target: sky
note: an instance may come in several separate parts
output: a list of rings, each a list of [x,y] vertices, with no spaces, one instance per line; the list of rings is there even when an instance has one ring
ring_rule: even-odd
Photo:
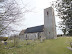
[[[44,9],[47,8],[51,6],[52,1],[56,1],[56,0],[17,0],[19,4],[20,3],[22,7],[23,7],[24,4],[27,4],[27,8],[31,10],[32,11],[25,14],[23,17],[22,21],[21,21],[21,26],[18,26],[17,29],[23,30],[22,29],[25,29],[29,27],[34,27],[34,26],[43,25],[44,24]],[[56,11],[54,11],[55,12],[55,21],[56,21],[56,26],[58,26],[58,23],[61,20],[56,16],[57,15],[57,12]],[[56,28],[57,31],[57,34],[62,34],[62,31],[59,28]],[[32,10],[31,9],[32,9]]]

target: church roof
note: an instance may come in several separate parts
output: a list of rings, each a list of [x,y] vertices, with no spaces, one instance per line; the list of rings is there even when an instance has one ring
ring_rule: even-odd
[[[44,26],[45,25],[39,25],[41,26],[31,27],[26,29],[25,33],[34,33],[39,32],[43,32]]]

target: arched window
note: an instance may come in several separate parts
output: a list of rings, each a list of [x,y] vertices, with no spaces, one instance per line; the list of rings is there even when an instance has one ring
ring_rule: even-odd
[[[50,35],[50,32],[49,33]]]
[[[47,16],[49,14],[47,11]]]

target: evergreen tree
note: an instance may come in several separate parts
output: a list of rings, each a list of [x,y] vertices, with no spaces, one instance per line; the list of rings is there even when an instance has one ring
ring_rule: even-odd
[[[59,18],[62,20],[60,26],[63,27],[63,25],[65,29],[66,27],[66,33],[67,31],[69,35],[72,35],[72,0],[57,0],[54,4],[53,2],[53,6],[57,9],[56,10],[58,13]],[[62,29],[63,29],[63,28],[62,27]]]

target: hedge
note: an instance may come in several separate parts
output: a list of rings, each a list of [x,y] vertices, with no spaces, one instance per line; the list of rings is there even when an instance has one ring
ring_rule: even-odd
[[[0,41],[6,41],[8,38],[9,37],[0,37]]]

